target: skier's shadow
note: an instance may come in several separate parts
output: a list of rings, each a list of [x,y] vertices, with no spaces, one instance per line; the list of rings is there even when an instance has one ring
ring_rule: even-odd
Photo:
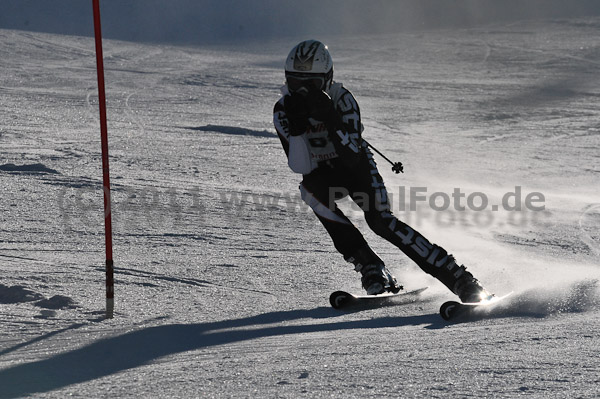
[[[445,325],[437,314],[402,317],[383,317],[371,319],[333,321],[329,320],[344,314],[330,308],[320,307],[313,309],[271,312],[250,317],[216,322],[192,324],[172,324],[149,327],[113,337],[102,339],[77,349],[55,355],[50,358],[14,366],[0,370],[0,398],[11,398],[25,396],[55,390],[70,385],[92,380],[149,363],[159,358],[177,353],[267,337],[331,331],[424,325],[428,328],[440,328]],[[311,319],[320,321],[291,325],[287,323],[303,319]],[[39,342],[45,338],[39,337],[32,341]],[[9,349],[2,352],[5,354],[13,350]],[[22,348],[29,343],[17,345]],[[56,334],[48,333],[47,338]]]

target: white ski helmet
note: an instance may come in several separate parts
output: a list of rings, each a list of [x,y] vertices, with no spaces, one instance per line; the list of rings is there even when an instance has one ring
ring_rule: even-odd
[[[312,87],[322,90],[326,90],[331,86],[333,75],[333,62],[327,47],[321,42],[314,40],[306,40],[295,46],[290,52],[286,60],[285,67],[286,83],[290,91],[308,90]]]

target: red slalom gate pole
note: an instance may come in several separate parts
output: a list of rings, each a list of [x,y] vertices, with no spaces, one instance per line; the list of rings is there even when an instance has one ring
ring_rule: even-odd
[[[99,103],[102,156],[103,183],[104,201],[105,236],[106,258],[106,318],[112,318],[114,309],[114,266],[112,250],[112,232],[110,182],[109,165],[107,124],[104,73],[102,46],[102,38],[99,0],[92,0],[93,4],[94,26],[96,54]]]

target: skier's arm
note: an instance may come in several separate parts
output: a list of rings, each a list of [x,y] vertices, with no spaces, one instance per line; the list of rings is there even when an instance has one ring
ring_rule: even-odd
[[[322,91],[316,91],[309,93],[310,116],[325,123],[329,132],[330,137],[338,154],[344,163],[351,166],[357,163],[362,153],[361,148],[361,128],[360,113],[358,105],[350,92],[346,90],[339,99],[335,105],[328,94]]]
[[[304,174],[309,174],[312,170],[311,156],[306,139],[306,134],[301,134],[303,135],[290,136],[289,144],[290,150],[288,158],[288,165],[295,173]]]
[[[306,136],[302,130],[298,121],[290,120],[286,113],[284,106],[281,101],[275,104],[274,115],[274,124],[283,147],[288,159],[288,165],[295,173],[306,174],[310,173],[313,169],[312,165],[311,156],[306,140]]]

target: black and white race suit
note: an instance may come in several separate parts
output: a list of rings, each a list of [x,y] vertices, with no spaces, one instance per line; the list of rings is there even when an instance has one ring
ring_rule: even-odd
[[[303,175],[300,189],[302,198],[312,209],[331,237],[335,247],[346,259],[351,259],[356,250],[369,246],[362,235],[334,202],[348,196],[361,208],[370,229],[396,246],[427,273],[435,277],[452,290],[456,281],[464,272],[464,268],[457,265],[453,256],[441,247],[431,243],[417,231],[392,215],[387,191],[371,152],[361,139],[363,130],[359,107],[353,95],[339,83],[334,83],[327,92],[332,99],[340,120],[334,132],[322,122],[309,118],[306,132],[297,136],[290,135],[290,124],[284,108],[284,97],[289,94],[286,87],[282,88],[282,97],[274,106],[274,124],[288,159],[288,164],[293,171]]]

